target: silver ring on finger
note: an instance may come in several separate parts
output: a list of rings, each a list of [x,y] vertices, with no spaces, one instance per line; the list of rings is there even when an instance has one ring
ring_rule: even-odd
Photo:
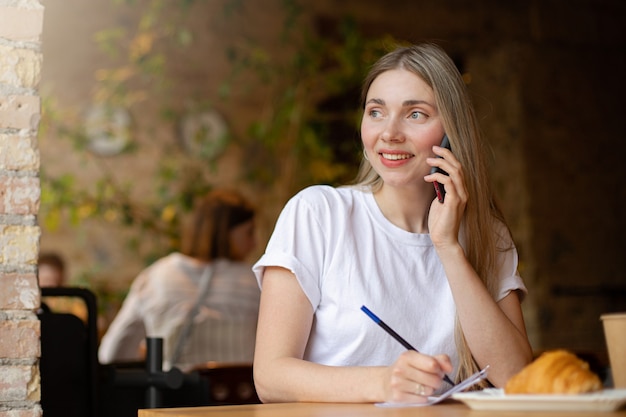
[[[421,396],[425,396],[426,392],[425,386],[420,383],[418,383],[416,387],[416,394]]]

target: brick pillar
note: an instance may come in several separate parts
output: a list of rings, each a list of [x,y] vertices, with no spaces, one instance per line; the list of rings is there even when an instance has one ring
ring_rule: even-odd
[[[37,146],[37,132],[40,116],[40,99],[38,91],[42,61],[40,37],[43,25],[43,7],[38,0],[0,0],[0,417],[41,417],[40,396],[40,385],[38,363],[40,352],[40,329],[35,310],[40,305],[40,295],[36,274],[40,232],[37,222],[40,193],[39,170],[39,156]]]

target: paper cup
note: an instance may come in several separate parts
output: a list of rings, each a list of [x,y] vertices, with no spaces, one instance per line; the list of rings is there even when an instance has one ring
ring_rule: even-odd
[[[614,313],[601,315],[607,347],[608,351],[612,377],[615,388],[626,388],[626,312],[624,313]]]

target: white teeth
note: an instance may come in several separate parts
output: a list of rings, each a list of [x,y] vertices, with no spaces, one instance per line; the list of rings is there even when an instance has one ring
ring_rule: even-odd
[[[394,154],[382,153],[383,158],[390,160],[401,160],[408,159],[412,157],[412,155],[408,154]]]

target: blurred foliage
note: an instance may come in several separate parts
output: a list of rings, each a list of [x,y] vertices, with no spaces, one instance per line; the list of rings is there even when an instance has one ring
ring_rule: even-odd
[[[250,72],[256,76],[250,85],[269,90],[270,99],[257,119],[250,124],[246,135],[238,139],[247,151],[250,163],[243,168],[246,179],[258,188],[282,191],[277,197],[283,200],[304,186],[315,183],[341,184],[353,178],[360,156],[361,146],[357,135],[359,114],[358,106],[360,81],[363,77],[363,62],[370,62],[376,43],[370,44],[358,36],[354,24],[346,19],[337,29],[336,38],[325,38],[304,33],[298,47],[285,63],[271,58],[269,52],[254,44],[232,47],[227,52],[233,65],[235,78],[242,72]],[[284,35],[285,48],[293,40],[290,36]],[[235,83],[227,79],[224,89]]]
[[[261,44],[253,34],[243,34],[223,41],[225,55],[232,69],[221,83],[215,97],[194,97],[196,109],[207,109],[217,101],[233,104],[248,97],[264,97],[263,106],[241,135],[231,132],[224,138],[230,146],[239,147],[243,153],[242,180],[269,198],[282,202],[304,186],[315,183],[340,184],[352,179],[358,166],[361,149],[358,133],[360,84],[368,67],[394,39],[385,38],[369,39],[360,34],[355,23],[347,17],[313,23],[297,0],[280,0],[283,13],[280,34],[271,44]],[[42,167],[41,223],[44,229],[53,231],[66,221],[75,226],[88,219],[114,224],[127,229],[127,250],[141,257],[147,263],[177,248],[181,217],[190,210],[194,197],[207,191],[212,185],[202,180],[214,173],[220,156],[200,148],[193,156],[170,148],[171,144],[150,143],[152,147],[163,147],[161,154],[171,156],[159,160],[157,175],[152,179],[153,191],[138,198],[134,189],[133,172],[113,169],[108,158],[91,152],[84,123],[65,117],[51,99],[44,97],[44,112],[41,128],[50,130],[58,137],[71,141],[77,157],[99,172],[98,179],[88,186],[83,185],[77,173],[69,172],[52,176]],[[189,20],[189,13],[209,0],[179,0],[175,2],[163,0],[115,0],[116,5],[139,13],[136,27],[113,27],[99,32],[95,39],[101,50],[111,61],[111,66],[97,70],[93,102],[109,107],[136,108],[147,101],[159,100],[160,123],[175,123],[185,111],[170,101],[172,86],[185,80],[172,79],[169,68],[172,50],[179,56],[203,53]],[[224,0],[221,19],[228,21],[238,20],[246,2],[239,0]],[[121,152],[125,156],[140,155],[145,149],[132,137]],[[163,242],[156,251],[141,253],[140,246],[142,239]]]

